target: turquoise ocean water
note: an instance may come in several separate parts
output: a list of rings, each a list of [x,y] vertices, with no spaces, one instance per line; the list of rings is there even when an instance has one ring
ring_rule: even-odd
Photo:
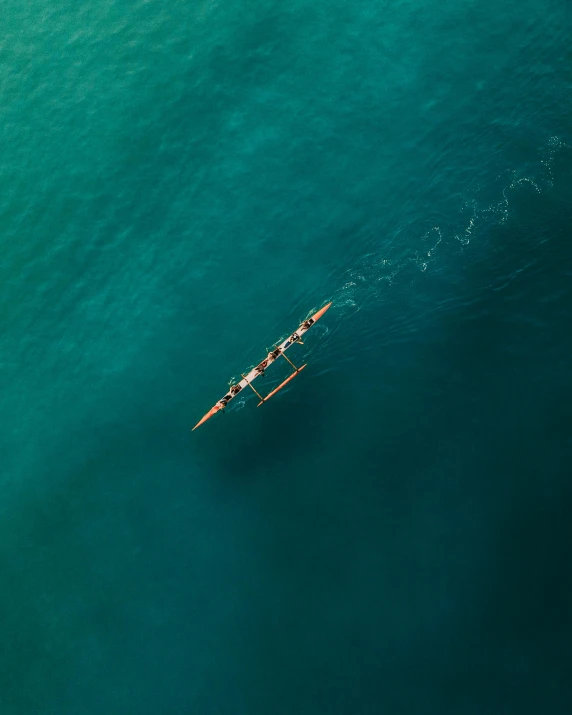
[[[200,715],[563,714],[571,713],[572,493],[572,10],[567,0],[472,0],[176,2],[142,0],[90,3],[28,1],[1,3],[0,76],[0,709],[1,715],[194,714]],[[330,299],[335,304],[291,357],[310,364],[303,374],[263,409],[249,395],[193,434],[189,430],[240,373],[263,357],[265,348]],[[284,364],[259,381],[266,392],[288,373]]]

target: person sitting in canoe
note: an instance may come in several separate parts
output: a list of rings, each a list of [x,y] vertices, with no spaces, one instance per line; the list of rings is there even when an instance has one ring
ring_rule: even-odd
[[[291,343],[300,342],[300,344],[304,344],[303,343],[300,336],[296,331],[289,339]]]
[[[232,398],[232,395],[229,393],[226,395],[217,403],[222,411],[224,411],[228,403]]]
[[[230,392],[232,396],[234,396],[240,392],[242,388],[239,383],[230,388]]]
[[[264,376],[265,372],[265,368],[267,367],[268,363],[268,359],[264,359],[256,368],[256,372],[261,376]]]
[[[306,330],[310,328],[314,321],[311,318],[307,320],[302,324],[302,326]]]

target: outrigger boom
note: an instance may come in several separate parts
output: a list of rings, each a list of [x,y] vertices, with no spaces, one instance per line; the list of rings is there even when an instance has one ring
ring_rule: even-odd
[[[246,375],[241,375],[242,380],[230,388],[229,392],[214,405],[193,428],[193,431],[209,419],[220,410],[224,410],[227,404],[244,388],[249,386],[260,399],[259,406],[267,401],[284,387],[305,368],[306,364],[298,368],[284,353],[286,349],[295,343],[302,344],[301,337],[317,320],[322,317],[332,304],[330,302],[303,322],[295,332],[267,355],[267,357]],[[251,385],[252,381],[257,377],[264,374],[265,369],[281,356],[288,361],[295,371],[291,374],[277,387],[264,397]]]

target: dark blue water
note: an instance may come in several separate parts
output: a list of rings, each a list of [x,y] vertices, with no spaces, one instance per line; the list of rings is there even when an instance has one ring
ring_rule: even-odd
[[[572,10],[564,0],[353,2],[120,2],[81,6],[64,1],[3,4],[0,52],[0,244],[0,713],[4,715],[150,714],[307,715],[571,713],[572,574],[572,243]],[[303,374],[261,410],[250,395],[191,435],[190,429],[240,373],[263,357],[265,349],[329,299],[335,304],[291,357],[310,364]],[[268,391],[287,375],[287,365],[270,370],[261,388]]]

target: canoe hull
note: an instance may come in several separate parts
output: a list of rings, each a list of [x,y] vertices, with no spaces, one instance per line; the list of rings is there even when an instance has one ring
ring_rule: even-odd
[[[213,416],[217,412],[225,407],[228,403],[257,377],[263,374],[267,367],[280,357],[289,347],[297,342],[301,342],[301,338],[326,312],[331,306],[333,302],[329,302],[309,318],[305,320],[291,336],[286,339],[272,351],[268,354],[266,358],[254,368],[237,383],[231,387],[229,392],[215,404],[193,428],[193,431]],[[287,379],[259,403],[262,404],[281,389],[301,371],[307,365],[304,365],[291,375]]]

